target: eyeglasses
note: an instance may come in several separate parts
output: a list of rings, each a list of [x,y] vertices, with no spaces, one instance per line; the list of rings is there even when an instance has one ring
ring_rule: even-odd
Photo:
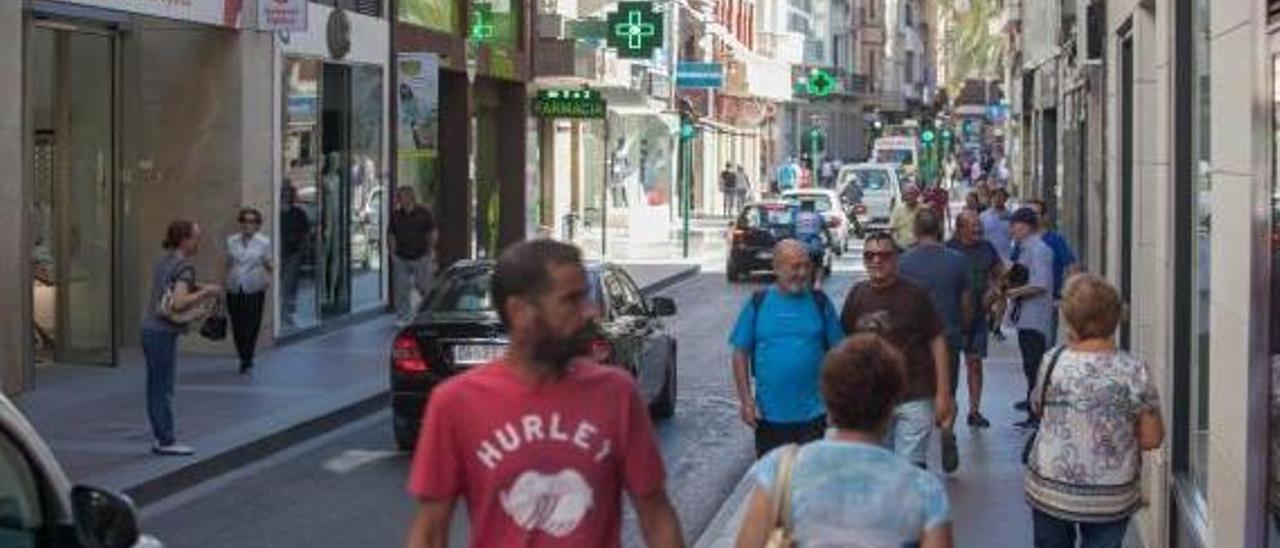
[[[874,262],[878,260],[888,261],[897,256],[896,253],[892,251],[863,251],[863,258],[865,262]]]

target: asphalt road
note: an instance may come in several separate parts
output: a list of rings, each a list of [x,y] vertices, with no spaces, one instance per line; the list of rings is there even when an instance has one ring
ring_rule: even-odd
[[[196,547],[389,547],[402,545],[415,505],[405,491],[409,456],[394,449],[388,413],[380,413],[142,509],[142,529],[162,540],[168,548]],[[726,338],[737,313],[757,284],[727,284],[723,273],[708,272],[664,291],[678,303],[680,313],[667,324],[679,339],[679,394],[675,418],[656,425],[668,473],[669,488],[690,544],[702,532],[753,459],[750,433],[738,420]],[[856,250],[838,265],[836,274],[825,287],[838,306],[860,269]],[[633,513],[628,511],[622,536],[625,546],[642,546]],[[455,522],[455,531],[465,532],[465,519]]]

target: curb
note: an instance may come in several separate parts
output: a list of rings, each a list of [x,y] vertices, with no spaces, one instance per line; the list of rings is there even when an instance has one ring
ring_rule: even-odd
[[[138,507],[144,507],[236,469],[267,458],[292,446],[335,430],[352,422],[374,414],[388,407],[389,389],[385,378],[380,376],[343,392],[338,403],[322,404],[280,413],[209,437],[203,444],[208,452],[192,460],[173,459],[157,470],[156,461],[149,461],[89,478],[88,483],[122,491],[130,497]],[[648,284],[641,291],[646,297],[696,276],[701,270],[700,266],[692,265]]]
[[[724,501],[711,520],[692,545],[693,548],[715,548],[719,546],[732,546],[736,538],[737,530],[741,520],[738,511],[743,508],[745,500],[751,489],[750,477],[745,472],[742,478],[731,493]]]

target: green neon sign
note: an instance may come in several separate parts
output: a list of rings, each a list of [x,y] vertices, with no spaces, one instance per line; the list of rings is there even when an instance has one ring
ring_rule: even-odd
[[[492,6],[488,3],[474,3],[472,6],[470,35],[470,39],[474,42],[479,43],[485,43],[491,41],[494,36],[494,28]]]
[[[654,11],[652,2],[642,1],[624,1],[618,3],[618,11],[611,12],[605,17],[608,31],[607,42],[610,47],[616,48],[621,58],[650,58],[655,48],[662,43],[664,34],[662,17]]]
[[[533,103],[533,112],[536,117],[543,118],[592,119],[604,118],[606,114],[606,103],[601,93],[597,90],[585,89],[550,89],[538,91]]]
[[[817,97],[823,97],[827,96],[835,90],[836,83],[834,77],[823,69],[814,69],[810,71],[806,86],[809,95]]]

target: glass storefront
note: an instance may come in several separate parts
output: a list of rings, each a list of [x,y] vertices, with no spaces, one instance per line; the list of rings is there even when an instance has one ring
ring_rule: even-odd
[[[285,174],[280,200],[280,333],[284,335],[315,327],[327,320],[381,306],[384,263],[382,235],[386,193],[383,174],[383,94],[382,67],[336,64],[308,58],[287,58],[285,66],[284,142],[283,147]]]
[[[1191,305],[1189,341],[1191,346],[1189,380],[1188,424],[1177,425],[1187,430],[1181,438],[1189,442],[1187,470],[1182,471],[1197,495],[1204,500],[1208,491],[1209,416],[1210,320],[1211,203],[1212,198],[1209,171],[1211,152],[1209,17],[1210,0],[1195,0],[1192,14],[1194,47],[1192,105],[1192,163],[1194,188],[1191,194],[1191,226],[1179,227],[1190,232],[1191,291],[1187,294],[1192,300]]]
[[[108,365],[115,362],[114,302],[115,214],[115,165],[116,35],[104,29],[58,24],[37,24],[32,28],[30,57],[33,115],[32,291],[35,350],[40,361]]]
[[[1270,362],[1269,440],[1268,524],[1268,545],[1274,548],[1280,547],[1280,54],[1272,58],[1272,82],[1273,90],[1271,147],[1272,151],[1270,179],[1271,187],[1270,203],[1271,207],[1270,230],[1267,241],[1270,269],[1268,347]]]

